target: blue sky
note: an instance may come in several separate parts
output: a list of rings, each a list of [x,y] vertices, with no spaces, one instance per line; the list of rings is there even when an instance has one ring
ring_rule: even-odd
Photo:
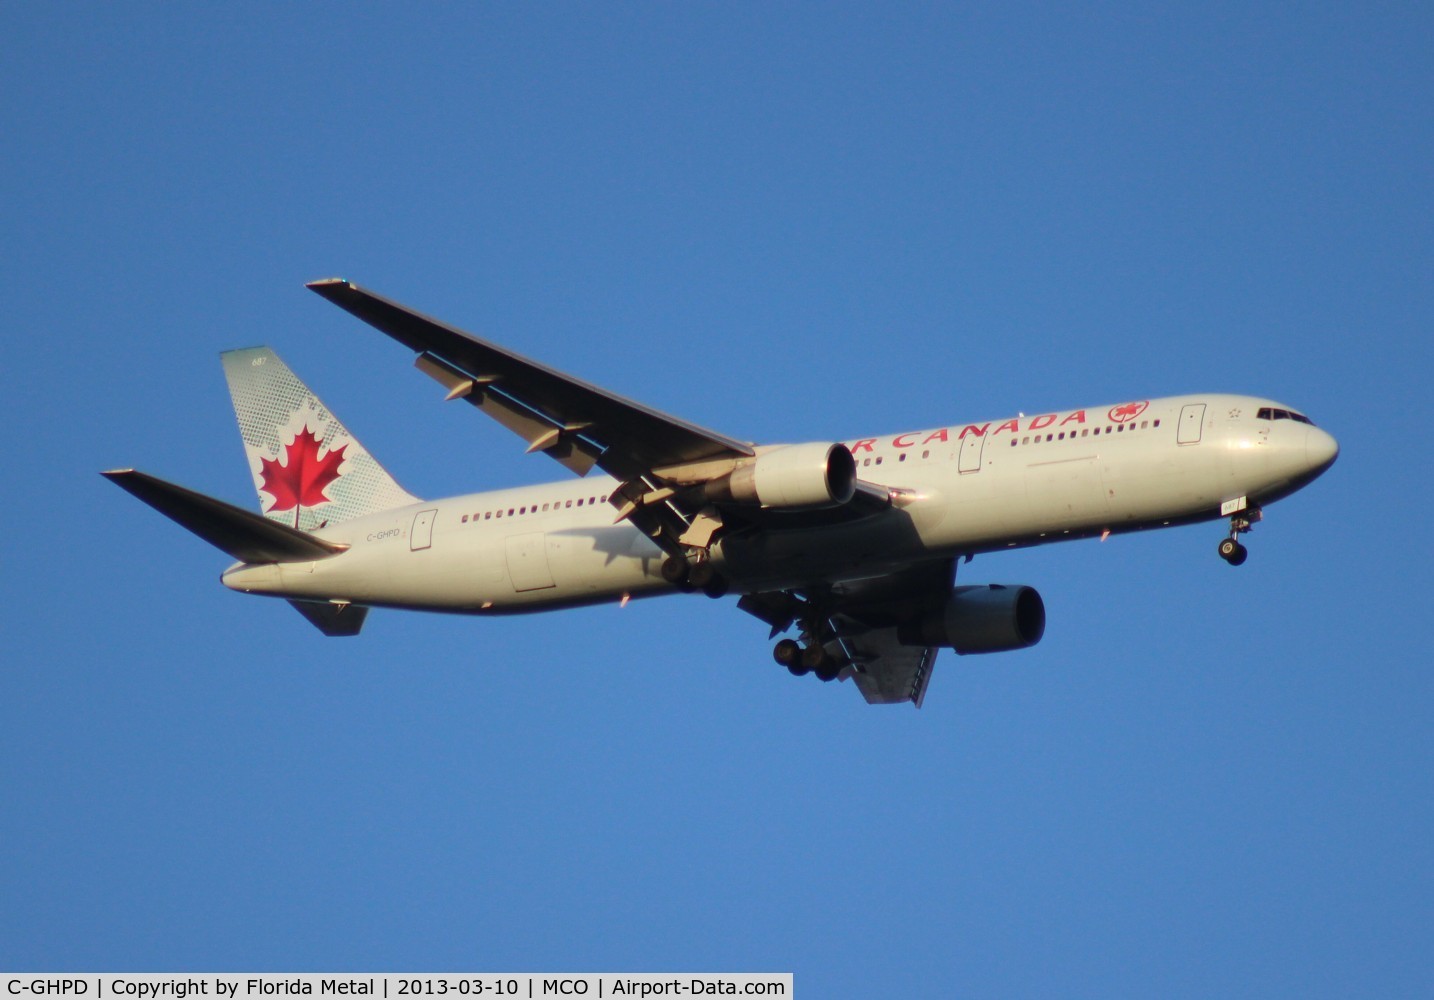
[[[0,8],[0,232],[7,523],[0,712],[0,967],[14,969],[793,970],[801,996],[1416,996],[1434,989],[1428,447],[1434,136],[1430,13],[1413,5],[1199,6],[663,5],[81,5],[52,3]],[[644,402],[750,440],[821,440],[1199,390],[1260,393],[1302,408],[1342,441],[1342,458],[1324,479],[1267,512],[1238,571],[1217,559],[1218,524],[976,559],[964,578],[1038,586],[1051,620],[1037,649],[996,657],[941,656],[924,710],[868,708],[850,686],[795,680],[771,662],[765,627],[724,600],[673,599],[492,622],[375,612],[358,640],[326,640],[288,608],[220,588],[224,558],[95,475],[128,464],[239,503],[254,502],[216,354],[270,343],[410,490],[428,496],[540,481],[561,472],[464,407],[445,407],[404,351],[301,287],[342,275]]]

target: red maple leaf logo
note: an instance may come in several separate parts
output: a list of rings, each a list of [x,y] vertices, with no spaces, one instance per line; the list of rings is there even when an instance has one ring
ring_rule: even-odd
[[[1123,423],[1135,419],[1148,407],[1148,400],[1143,402],[1122,404],[1111,408],[1108,414],[1109,419],[1117,423]]]
[[[338,468],[342,463],[347,444],[331,449],[321,459],[319,452],[322,440],[307,425],[285,448],[282,465],[279,459],[261,458],[262,490],[273,496],[274,500],[267,512],[295,509],[295,528],[298,524],[299,509],[304,506],[315,506],[332,501],[324,490],[339,477]]]

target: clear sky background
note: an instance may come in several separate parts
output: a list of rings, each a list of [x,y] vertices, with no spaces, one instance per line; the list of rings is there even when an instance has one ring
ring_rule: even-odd
[[[1421,5],[998,5],[422,5],[8,4],[0,8],[0,227],[5,542],[0,554],[0,969],[793,970],[801,996],[1427,996],[1434,991],[1434,681],[1430,645],[1430,319],[1434,298],[1434,17]],[[694,597],[495,621],[375,611],[360,639],[327,640],[282,603],[238,596],[217,584],[226,558],[99,478],[99,469],[131,465],[247,506],[255,502],[216,354],[226,348],[270,343],[409,489],[426,497],[541,481],[563,473],[413,371],[407,352],[301,287],[338,274],[654,406],[754,441],[821,440],[1201,390],[1265,394],[1304,410],[1342,442],[1342,458],[1321,481],[1268,511],[1239,570],[1216,557],[1217,524],[977,558],[964,579],[1036,585],[1051,615],[1042,645],[1017,654],[939,660],[924,709],[867,707],[853,686],[794,679],[771,661],[765,626],[723,601]]]

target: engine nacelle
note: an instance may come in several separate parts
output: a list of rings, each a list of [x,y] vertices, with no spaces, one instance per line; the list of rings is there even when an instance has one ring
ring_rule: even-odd
[[[911,645],[952,647],[958,654],[998,652],[1030,647],[1041,640],[1045,625],[1044,603],[1037,591],[1029,586],[988,585],[955,587],[942,608],[922,618],[897,628],[900,643]]]
[[[728,499],[743,503],[755,503],[774,508],[802,508],[846,504],[854,496],[857,477],[855,460],[847,447],[839,443],[811,443],[781,447],[761,454],[720,481],[709,485],[708,492],[714,499]]]

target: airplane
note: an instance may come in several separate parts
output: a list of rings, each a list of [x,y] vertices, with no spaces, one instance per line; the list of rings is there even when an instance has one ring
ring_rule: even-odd
[[[922,706],[939,649],[975,655],[1032,647],[1043,637],[1047,616],[1039,592],[1024,584],[956,584],[957,562],[1012,548],[1216,520],[1229,522],[1218,554],[1234,567],[1248,558],[1240,538],[1262,519],[1264,507],[1304,487],[1333,465],[1337,441],[1298,410],[1268,399],[1226,393],[1174,396],[839,441],[760,445],[724,435],[613,394],[336,277],[306,286],[416,353],[415,366],[458,399],[493,418],[579,478],[425,501],[403,489],[303,382],[266,346],[226,352],[221,357],[261,509],[258,514],[129,468],[101,474],[236,560],[220,578],[233,591],[285,598],[326,636],[356,636],[372,607],[487,615],[533,612],[676,593],[737,594],[737,606],[771,627],[775,658],[794,675],[853,681],[868,703]]]

